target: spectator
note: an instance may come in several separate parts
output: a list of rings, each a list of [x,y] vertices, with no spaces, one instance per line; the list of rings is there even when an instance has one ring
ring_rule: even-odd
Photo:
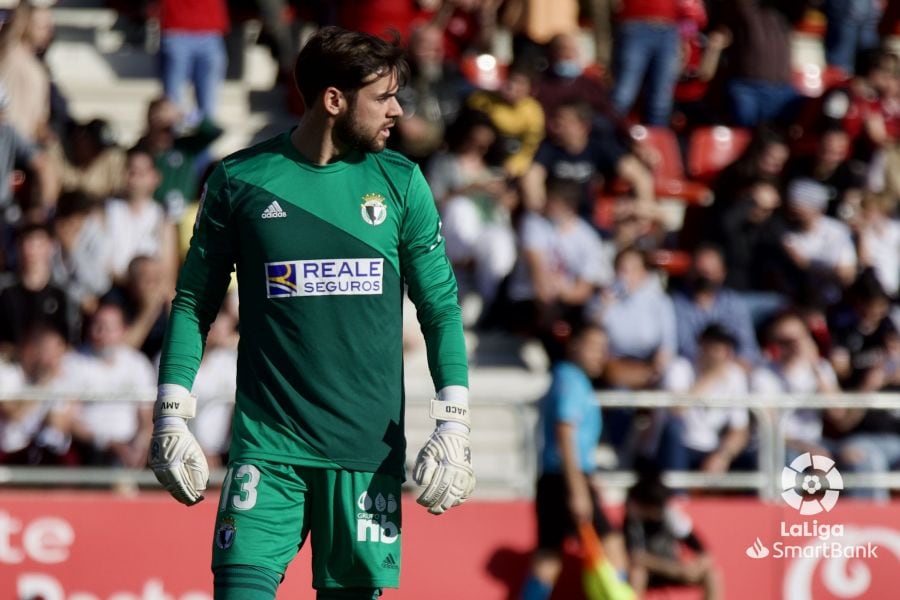
[[[537,516],[537,548],[533,554],[531,572],[522,592],[521,600],[548,600],[562,568],[562,546],[566,538],[574,536],[579,525],[591,524],[602,538],[611,562],[623,569],[625,561],[621,539],[614,531],[605,515],[597,492],[590,480],[590,474],[596,470],[594,451],[601,434],[601,418],[590,380],[601,374],[607,355],[607,340],[602,330],[593,325],[573,332],[567,344],[565,359],[553,366],[551,387],[540,402],[540,429],[543,435],[539,475],[536,485],[535,509]]]
[[[768,181],[780,189],[783,178],[783,173],[790,154],[786,139],[778,132],[768,127],[760,127],[755,130],[750,143],[741,155],[721,172],[714,183],[714,192],[715,202],[712,208],[712,216],[718,216],[734,203],[739,193],[760,181]]]
[[[766,342],[768,360],[765,365],[757,368],[751,375],[751,389],[753,393],[773,396],[787,393],[808,395],[832,393],[840,391],[837,377],[828,361],[822,358],[808,327],[800,316],[793,312],[784,312],[773,320],[768,330]],[[805,452],[827,456],[831,454],[822,441],[822,418],[820,409],[802,408],[783,411],[782,422],[789,463],[797,456]]]
[[[187,110],[184,98],[184,86],[190,80],[193,85],[197,108],[202,118],[215,119],[219,89],[224,78],[227,62],[223,36],[229,29],[228,11],[225,0],[161,0],[161,39],[160,54],[161,76],[165,95],[183,110]]]
[[[734,0],[725,4],[725,12],[721,31],[732,38],[733,42],[728,51],[728,62],[730,69],[728,84],[728,97],[731,104],[734,125],[742,127],[753,127],[762,122],[775,121],[789,121],[796,111],[799,95],[792,85],[790,52],[793,12],[802,12],[804,3],[794,3],[784,7],[772,0]]]
[[[516,257],[515,243],[510,214],[517,202],[516,194],[508,184],[502,170],[488,166],[485,157],[498,138],[496,131],[486,114],[474,111],[464,111],[447,133],[448,151],[436,154],[429,163],[426,173],[433,194],[441,212],[447,254],[459,279],[461,297],[473,285],[487,306],[493,301],[500,283],[513,267]]]
[[[784,236],[783,245],[789,259],[800,280],[797,292],[814,303],[832,306],[840,299],[841,289],[852,282],[856,274],[857,257],[849,228],[841,222],[824,215],[828,200],[828,190],[818,183],[807,179],[796,179],[789,184],[787,194],[790,221],[793,226]]]
[[[98,299],[110,289],[111,283],[107,267],[110,248],[109,239],[105,236],[99,204],[80,192],[66,192],[60,197],[53,223],[54,232],[58,242],[52,265],[52,282],[67,292],[71,301],[85,313],[92,314],[96,308]]]
[[[31,2],[23,1],[18,4],[0,30],[0,77],[9,93],[8,120],[21,136],[32,143],[42,142],[47,132],[50,110],[50,79],[46,68],[37,55],[49,42],[53,30],[52,15],[48,6],[35,6]]]
[[[853,74],[855,56],[861,51],[876,48],[881,44],[878,35],[878,27],[885,3],[878,0],[825,0],[824,11],[827,23],[825,42],[825,50],[827,63],[838,67],[848,74]]]
[[[548,123],[549,139],[543,141],[531,166],[523,178],[523,192],[526,205],[533,210],[543,206],[547,177],[572,181],[580,187],[581,195],[579,214],[589,221],[593,215],[595,193],[600,187],[603,179],[610,180],[614,177],[619,177],[629,184],[640,202],[654,203],[654,187],[652,174],[640,160],[620,144],[610,135],[591,135],[591,108],[584,103],[560,104]]]
[[[646,108],[643,112],[642,122],[650,125],[667,126],[671,115],[675,87],[680,71],[679,53],[680,41],[677,23],[679,16],[679,2],[675,0],[621,0],[618,15],[613,59],[616,82],[612,92],[612,100],[619,115],[626,117],[633,107],[646,76],[647,84],[645,92]]]
[[[124,185],[125,161],[125,152],[114,143],[108,124],[100,119],[94,119],[84,124],[75,123],[70,125],[69,133],[65,141],[65,154],[57,153],[56,160],[60,164],[62,187],[63,191],[79,191],[98,199],[109,198],[121,192]]]
[[[141,351],[153,361],[161,349],[166,326],[168,321],[168,307],[173,292],[164,285],[164,274],[163,267],[159,259],[146,256],[138,256],[129,263],[126,283],[115,286],[101,299],[101,303],[111,302],[116,303],[123,307],[127,324],[125,339],[126,344]]]
[[[861,268],[872,268],[879,282],[887,294],[900,299],[900,245],[900,220],[891,214],[895,204],[895,199],[885,194],[868,194],[862,200],[860,216],[854,226],[856,234],[857,249]]]
[[[86,402],[79,405],[72,422],[72,436],[84,464],[111,465],[139,468],[146,464],[148,443],[152,426],[152,405],[148,402],[123,401],[119,402]],[[152,364],[146,356],[125,344],[125,318],[121,305],[105,304],[99,307],[91,319],[87,331],[87,343],[84,354],[95,360],[93,388],[104,393],[125,396],[141,394],[150,401],[155,397],[156,374]]]
[[[236,389],[237,365],[237,294],[233,293],[227,297],[216,319],[211,326],[207,338],[205,348],[192,391],[198,398],[198,414],[189,424],[206,456],[211,467],[221,466],[225,464],[230,440],[229,436]]]
[[[865,164],[860,161],[850,160],[850,138],[845,130],[836,125],[832,125],[820,134],[817,152],[812,155],[799,157],[792,160],[787,167],[788,179],[808,178],[818,182],[827,188],[829,196],[827,214],[836,217],[846,214],[852,214],[859,204],[847,195],[858,196],[866,182]]]
[[[732,290],[724,286],[726,279],[726,270],[722,251],[712,245],[702,245],[694,251],[691,268],[684,288],[672,294],[678,335],[678,354],[692,361],[698,358],[698,342],[700,334],[711,325],[718,325],[728,332],[736,341],[737,353],[742,363],[749,366],[759,361],[759,351],[751,316],[741,297]]]
[[[659,384],[677,350],[677,333],[674,310],[671,300],[663,289],[645,254],[634,248],[625,248],[619,252],[615,259],[615,279],[613,285],[602,293],[591,315],[594,321],[601,324],[609,335],[611,359],[607,374],[607,381],[615,387],[635,390],[653,388]]]
[[[663,484],[657,470],[646,470],[640,473],[637,483],[629,489],[626,502],[624,533],[630,561],[629,580],[639,598],[648,590],[667,587],[702,586],[705,600],[716,600],[723,597],[721,575],[714,565],[702,542],[694,532],[692,521],[671,502],[672,491]],[[694,556],[686,559],[680,550],[682,546],[692,551]]]
[[[154,164],[152,155],[145,148],[137,147],[127,153],[124,199],[111,198],[106,204],[105,215],[105,234],[109,248],[108,274],[119,284],[126,278],[128,267],[133,259],[139,256],[157,257],[165,270],[164,277],[170,289],[174,289],[174,280],[177,267],[175,228],[160,205],[154,201],[153,194],[160,182],[160,176]]]
[[[511,176],[521,176],[527,171],[544,136],[544,115],[539,103],[529,96],[531,89],[531,73],[521,65],[512,65],[506,79],[498,92],[478,91],[472,94],[467,102],[469,107],[487,114],[499,132],[503,166]]]
[[[463,103],[463,98],[467,91],[467,86],[454,63],[445,60],[443,31],[436,26],[428,24],[413,29],[409,44],[410,78],[408,84],[397,93],[405,115],[397,122],[396,135],[390,139],[402,153],[417,159],[425,159],[441,147],[447,127],[457,118]]]
[[[729,331],[717,324],[711,324],[698,335],[696,359],[692,362],[681,358],[675,361],[664,378],[663,387],[668,391],[690,395],[697,398],[736,398],[734,408],[712,408],[693,406],[669,411],[658,455],[663,470],[700,470],[707,473],[720,474],[734,468],[755,468],[755,460],[745,452],[750,436],[750,422],[748,410],[738,404],[739,398],[748,393],[748,381],[745,371],[736,359],[737,340]]]
[[[531,69],[542,70],[546,65],[546,45],[556,36],[562,34],[576,34],[579,30],[578,18],[579,14],[579,4],[574,0],[509,0],[504,3],[501,15],[501,21],[513,34],[513,55],[516,62],[527,65]]]
[[[21,342],[26,331],[39,323],[56,330],[65,340],[74,340],[78,324],[75,310],[70,305],[66,292],[52,283],[52,265],[54,249],[54,240],[48,227],[41,224],[31,224],[20,229],[17,236],[17,275],[0,292],[0,341],[8,356],[13,346]]]
[[[148,104],[147,129],[137,146],[146,147],[152,154],[161,179],[154,195],[155,199],[164,206],[168,215],[173,221],[177,221],[183,212],[186,204],[198,199],[200,175],[203,167],[203,156],[213,142],[222,134],[222,130],[215,125],[209,118],[204,118],[192,133],[179,136],[177,130],[182,118],[177,105],[166,98],[157,98]]]
[[[861,272],[847,293],[848,305],[835,311],[829,328],[832,334],[831,362],[844,389],[863,392],[879,392],[885,385],[885,363],[890,361],[889,350],[890,342],[900,335],[890,316],[891,302],[872,269]]]

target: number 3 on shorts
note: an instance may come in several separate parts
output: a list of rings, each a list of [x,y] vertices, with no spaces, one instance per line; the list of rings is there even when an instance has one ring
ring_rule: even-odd
[[[225,511],[230,497],[231,506],[237,510],[250,510],[255,506],[257,499],[257,488],[260,478],[260,472],[254,465],[245,464],[238,467],[235,472],[232,466],[227,471],[219,505],[219,512]],[[236,481],[239,485],[238,493],[230,496],[231,485]]]

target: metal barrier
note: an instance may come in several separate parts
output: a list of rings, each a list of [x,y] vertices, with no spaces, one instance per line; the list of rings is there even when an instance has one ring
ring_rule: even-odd
[[[604,392],[597,392],[598,403],[604,408],[671,408],[675,407],[746,408],[756,416],[759,439],[758,471],[752,472],[733,472],[713,475],[697,472],[672,472],[664,474],[666,482],[673,487],[725,490],[755,489],[761,498],[774,499],[781,495],[781,472],[785,464],[784,414],[788,410],[802,408],[819,408],[900,409],[900,393],[853,394],[849,393],[816,394],[747,395],[727,397],[697,397],[687,394],[663,392]],[[149,470],[94,467],[0,467],[0,484],[24,486],[153,487],[157,485]],[[492,483],[506,485],[519,495],[528,494],[536,473],[537,424],[537,402],[508,389],[495,394],[489,401],[476,396],[472,400],[475,417],[480,406],[509,410],[521,428],[522,438],[515,451],[519,452],[524,472],[516,473],[514,479],[498,480]],[[84,402],[152,402],[155,396],[151,392],[136,394],[92,394],[51,392],[37,388],[30,388],[12,393],[0,393],[0,401],[53,401],[62,398],[76,398]],[[874,474],[843,473],[845,487],[900,489],[900,471]],[[625,489],[635,481],[634,474],[626,471],[604,471],[600,476],[605,488]],[[426,414],[425,403],[417,395],[408,402],[408,409]],[[216,469],[211,476],[211,485],[220,485],[225,469]],[[231,398],[217,401],[230,402]]]

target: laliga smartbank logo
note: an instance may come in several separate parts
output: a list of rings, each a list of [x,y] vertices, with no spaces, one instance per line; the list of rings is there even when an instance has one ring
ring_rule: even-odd
[[[863,545],[851,545],[842,543],[840,539],[844,536],[844,524],[819,523],[817,519],[790,524],[780,521],[780,539],[772,543],[771,550],[759,537],[744,551],[747,556],[754,559],[762,559],[771,556],[775,558],[830,558],[834,557],[857,558],[877,558],[878,546],[870,543]],[[781,477],[782,497],[787,504],[804,516],[809,516],[831,511],[836,504],[843,486],[843,480],[833,460],[825,456],[803,453],[783,469]]]

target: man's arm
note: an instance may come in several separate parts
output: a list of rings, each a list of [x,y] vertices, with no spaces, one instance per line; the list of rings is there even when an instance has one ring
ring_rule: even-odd
[[[594,508],[587,480],[584,475],[577,454],[575,434],[576,424],[560,421],[555,426],[563,472],[568,492],[567,499],[567,504],[573,520],[576,524],[585,523],[590,523],[593,517]]]

